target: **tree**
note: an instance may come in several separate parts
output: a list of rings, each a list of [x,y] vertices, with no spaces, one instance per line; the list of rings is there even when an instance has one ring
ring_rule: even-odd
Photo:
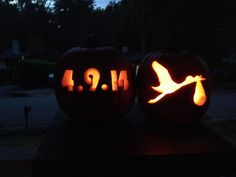
[[[11,47],[11,43],[14,38],[16,38],[16,31],[17,27],[16,23],[16,19],[19,15],[19,13],[16,7],[9,4],[9,2],[5,1],[0,1],[0,49],[3,49]]]
[[[48,21],[52,13],[47,10],[45,5],[46,1],[40,0],[36,1],[26,0],[18,0],[18,2],[12,4],[12,1],[7,1],[1,2],[0,6],[1,10],[0,20],[2,23],[2,27],[0,33],[2,35],[4,35],[0,38],[4,40],[3,44],[8,45],[7,48],[9,48],[11,43],[13,39],[17,39],[20,41],[21,51],[27,51],[37,56],[40,55],[42,49],[47,47],[47,39],[49,35],[49,25]],[[38,39],[36,44],[35,39]]]
[[[89,26],[91,22],[91,17],[93,9],[93,0],[59,0],[61,1],[56,1],[55,5],[54,14],[54,18],[53,18],[55,30],[54,37],[56,39],[55,43],[55,47],[59,49],[60,50],[65,50],[68,48],[80,45],[85,41],[88,36],[89,36],[90,32]]]

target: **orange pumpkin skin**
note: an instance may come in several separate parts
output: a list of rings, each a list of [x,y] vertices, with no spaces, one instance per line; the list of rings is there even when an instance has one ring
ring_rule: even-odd
[[[200,58],[192,54],[185,52],[177,54],[160,54],[152,53],[146,56],[141,64],[139,68],[137,79],[137,91],[139,103],[149,119],[155,122],[170,125],[177,125],[194,124],[200,121],[202,116],[206,111],[210,102],[212,81],[210,72],[205,62]],[[183,86],[175,91],[171,93],[164,95],[161,99],[154,103],[150,104],[149,100],[152,100],[161,94],[161,92],[153,89],[152,85],[153,86],[159,89],[159,85],[165,85],[166,81],[171,79],[163,79],[163,75],[162,77],[163,83],[161,84],[159,80],[159,76],[153,68],[152,63],[155,61],[160,64],[168,71],[172,81],[178,84],[184,83],[187,76],[198,76],[206,79],[200,81],[205,93],[205,100],[204,104],[200,106],[193,101],[196,88],[197,82],[193,82]],[[158,71],[160,74],[160,69]],[[175,87],[171,87],[170,91],[171,89]]]
[[[133,102],[134,97],[133,86],[133,79],[130,65],[126,58],[116,49],[111,47],[105,47],[103,48],[95,48],[91,49],[87,48],[72,48],[64,53],[57,64],[55,72],[55,93],[58,104],[65,114],[74,120],[90,123],[101,123],[113,121],[119,119],[128,112]],[[125,91],[124,88],[120,88],[116,91],[112,90],[111,70],[117,71],[117,78],[122,70],[127,72],[128,87]],[[91,85],[85,82],[85,77],[84,79],[85,72],[90,68],[96,68],[100,73],[100,78],[95,90],[90,92]],[[73,91],[68,91],[68,87],[62,86],[62,81],[65,71],[66,70],[73,70],[73,78],[74,84]]]

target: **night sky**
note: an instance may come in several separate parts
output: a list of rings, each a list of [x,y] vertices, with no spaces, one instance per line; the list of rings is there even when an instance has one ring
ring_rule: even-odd
[[[111,0],[95,0],[96,7],[98,7],[105,8]],[[117,1],[118,0],[116,0],[116,1]]]

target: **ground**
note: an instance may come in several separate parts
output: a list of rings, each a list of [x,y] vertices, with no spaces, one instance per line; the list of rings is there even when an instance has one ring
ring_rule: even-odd
[[[207,122],[207,126],[209,127],[220,135],[224,138],[229,141],[236,146],[236,119],[227,119],[229,120],[215,121],[211,121]]]
[[[50,126],[59,109],[52,89],[23,90],[18,90],[18,86],[12,85],[14,86],[0,86],[0,137],[1,138],[0,145],[0,159],[32,159],[38,145],[42,141],[43,132],[39,128]],[[207,113],[206,114],[207,119],[206,124],[214,130],[233,143],[236,144],[236,89],[231,89],[226,90],[220,89],[214,90],[212,96],[210,105]],[[24,117],[24,105],[31,105],[32,109],[29,115],[29,127],[39,133],[31,132],[27,134],[24,133],[25,120]],[[11,132],[18,132],[19,133],[13,133]]]
[[[32,110],[29,114],[29,125],[32,127],[36,127],[49,126],[54,118],[59,109],[52,89],[42,89],[27,91],[21,91],[17,90],[17,86],[1,86],[0,89],[0,128],[19,127],[24,127],[25,123],[24,114],[24,105],[31,105]],[[206,114],[209,120],[215,120],[236,119],[236,89],[228,89],[226,90],[220,89],[213,91],[210,105]]]
[[[17,86],[2,86],[0,89],[0,128],[17,127],[22,127],[25,125],[24,112],[24,105],[31,105],[31,111],[29,114],[29,125],[34,127],[37,126],[49,126],[55,115],[58,110],[58,106],[52,89],[41,89],[30,91],[21,91],[17,90]]]

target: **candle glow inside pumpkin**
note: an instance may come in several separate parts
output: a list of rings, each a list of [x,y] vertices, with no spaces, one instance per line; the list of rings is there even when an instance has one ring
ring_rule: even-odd
[[[174,93],[175,92],[181,88],[187,85],[194,83],[196,83],[195,90],[193,98],[194,103],[198,106],[203,106],[205,103],[207,99],[205,92],[205,91],[201,82],[202,81],[206,80],[206,78],[204,78],[200,75],[193,76],[189,75],[186,78],[182,83],[177,83],[173,81],[167,69],[159,63],[157,61],[153,61],[152,63],[152,67],[156,74],[159,80],[160,84],[159,86],[152,86],[152,89],[160,93],[157,97],[148,101],[149,104],[154,104],[156,103],[168,94]]]

